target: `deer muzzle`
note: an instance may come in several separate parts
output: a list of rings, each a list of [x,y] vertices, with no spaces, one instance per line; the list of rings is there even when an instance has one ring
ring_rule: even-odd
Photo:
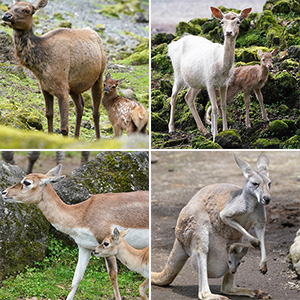
[[[6,22],[11,22],[13,19],[13,15],[7,12],[2,15],[2,20]]]

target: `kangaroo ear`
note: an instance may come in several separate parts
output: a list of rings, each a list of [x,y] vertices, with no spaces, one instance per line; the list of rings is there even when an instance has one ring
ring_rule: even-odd
[[[245,246],[243,248],[242,246],[241,255],[242,257],[246,255],[248,251],[249,247]]]
[[[242,10],[239,16],[239,18],[241,21],[247,18],[249,13],[251,12],[252,8],[247,8],[243,10]]]
[[[257,162],[257,168],[259,172],[263,173],[267,176],[269,176],[269,160],[266,155],[262,154],[260,155],[259,156]]]
[[[224,16],[222,12],[222,11],[215,7],[210,7],[211,10],[215,18],[216,18],[220,20],[222,20]]]
[[[251,166],[245,161],[241,159],[234,154],[233,155],[235,160],[237,164],[240,168],[242,171],[245,178],[247,178],[252,175],[253,175],[253,171],[254,172]]]

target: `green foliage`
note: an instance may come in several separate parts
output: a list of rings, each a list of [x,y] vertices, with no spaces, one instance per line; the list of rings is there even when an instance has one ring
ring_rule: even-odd
[[[77,263],[78,251],[77,247],[72,247],[66,246],[60,241],[51,236],[47,256],[41,263],[36,263],[34,267],[27,267],[25,272],[21,273],[15,277],[10,277],[2,282],[0,290],[0,299],[13,300],[36,296],[40,299],[40,297],[54,299],[61,299],[67,296],[72,281],[72,277]],[[92,256],[83,279],[80,284],[76,294],[77,299],[111,299],[113,296],[113,290],[108,276],[103,258],[97,258]],[[130,271],[125,267],[119,263],[119,268],[118,281],[121,295],[129,299],[139,299],[138,286],[142,281],[142,277],[138,274]]]

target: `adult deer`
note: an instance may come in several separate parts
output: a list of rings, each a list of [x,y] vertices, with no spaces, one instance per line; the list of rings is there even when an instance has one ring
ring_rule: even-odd
[[[186,36],[177,41],[170,43],[168,50],[168,54],[171,59],[174,71],[174,82],[171,99],[171,108],[169,126],[169,133],[175,132],[174,121],[174,115],[177,96],[179,91],[184,85],[188,86],[188,90],[185,99],[191,111],[201,133],[205,135],[208,133],[201,120],[195,106],[195,99],[200,90],[206,88],[212,105],[212,129],[213,141],[217,133],[217,105],[216,88],[220,88],[220,93],[223,124],[223,130],[227,130],[226,107],[226,89],[232,78],[234,73],[235,44],[241,21],[247,17],[252,8],[245,8],[239,15],[233,12],[229,12],[225,15],[217,8],[211,6],[211,10],[215,18],[220,19],[225,39],[223,45],[212,42],[202,37],[194,36]]]
[[[36,204],[43,213],[49,222],[58,230],[72,237],[77,244],[79,249],[79,257],[72,283],[72,287],[66,300],[73,300],[77,287],[82,279],[93,249],[99,245],[98,241],[102,240],[114,230],[115,226],[121,230],[125,228],[131,228],[131,232],[125,238],[129,244],[137,248],[144,248],[148,246],[149,208],[149,196],[147,191],[142,191],[123,193],[116,193],[100,194],[94,195],[87,200],[75,205],[68,205],[63,202],[56,193],[51,184],[62,180],[66,176],[60,176],[61,164],[44,174],[33,173],[26,176],[18,183],[2,192],[2,197],[4,201],[13,203]],[[117,270],[116,259],[114,256],[105,258],[107,268],[114,291],[115,299],[121,300],[117,282]]]
[[[16,54],[22,65],[23,65],[32,71],[39,81],[45,101],[46,107],[46,114],[48,125],[48,132],[53,133],[53,99],[55,95],[58,99],[61,121],[61,133],[68,136],[69,100],[69,95],[71,96],[75,105],[76,113],[76,118],[75,137],[79,136],[81,120],[83,115],[84,103],[81,93],[91,88],[93,101],[93,116],[96,134],[96,139],[100,138],[99,119],[100,115],[99,108],[101,103],[102,93],[102,83],[106,60],[101,40],[97,33],[89,28],[81,29],[73,29],[61,28],[53,30],[42,36],[36,36],[33,32],[32,26],[33,20],[33,15],[37,10],[46,6],[49,0],[38,0],[33,4],[18,1],[8,7],[8,11],[2,15],[2,20],[11,27],[13,28],[14,41]]]
[[[267,271],[266,260],[266,252],[264,238],[266,219],[265,205],[270,203],[270,180],[268,176],[268,158],[264,155],[259,155],[257,162],[257,172],[243,159],[235,157],[236,162],[243,172],[246,179],[243,189],[231,184],[214,184],[203,188],[197,193],[193,197],[181,211],[178,218],[175,233],[176,238],[173,247],[163,271],[151,273],[151,283],[163,286],[172,282],[183,267],[190,256],[198,272],[199,289],[198,298],[205,300],[229,300],[224,296],[216,295],[211,293],[208,283],[208,278],[224,277],[221,290],[223,294],[246,296],[254,298],[270,299],[269,295],[260,290],[245,288],[235,286],[234,275],[230,270],[228,262],[227,242],[239,242],[243,236],[249,239],[250,243],[256,247],[261,247],[261,257],[260,270],[264,275]],[[253,226],[258,239],[249,234],[248,231]]]

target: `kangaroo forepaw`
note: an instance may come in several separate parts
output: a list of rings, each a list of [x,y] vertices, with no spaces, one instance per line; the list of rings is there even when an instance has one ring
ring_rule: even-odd
[[[257,289],[255,290],[254,291],[255,294],[253,298],[264,299],[272,299],[272,296],[269,294],[262,291],[262,290]]]
[[[254,238],[255,239],[250,240],[251,245],[256,248],[259,248],[260,246],[260,241],[258,239]]]

